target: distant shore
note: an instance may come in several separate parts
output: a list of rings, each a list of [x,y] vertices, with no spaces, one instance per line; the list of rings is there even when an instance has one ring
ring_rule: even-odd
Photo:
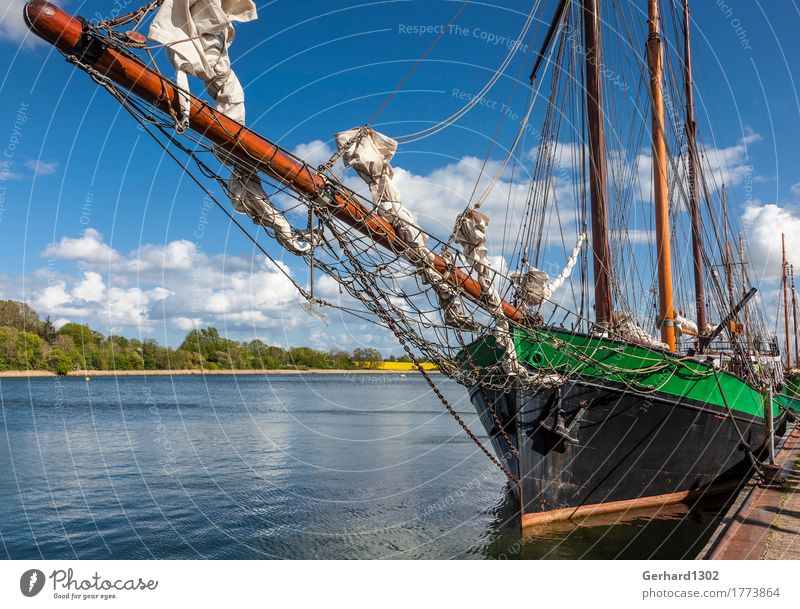
[[[339,369],[310,369],[306,370],[280,369],[273,370],[267,369],[215,370],[183,369],[185,370],[87,370],[71,371],[67,373],[67,377],[120,376],[174,376],[197,375],[211,376],[250,375],[297,375],[320,374],[351,375],[375,374],[380,375],[413,373],[417,370],[407,370],[355,369],[351,370]],[[0,378],[16,378],[53,377],[58,376],[50,371],[34,370],[14,370],[10,371],[0,371]],[[427,370],[428,373],[438,373],[438,370]]]

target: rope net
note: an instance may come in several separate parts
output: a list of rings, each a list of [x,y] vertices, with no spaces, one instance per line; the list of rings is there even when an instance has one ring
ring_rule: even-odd
[[[254,159],[232,158],[204,138],[187,129],[179,109],[167,105],[168,112],[131,95],[74,56],[69,57],[115,97],[267,257],[274,260],[242,222],[230,212],[230,205],[207,187],[210,178],[234,204],[234,210],[244,214],[287,250],[304,258],[306,263],[334,280],[346,296],[336,304],[322,300],[278,266],[308,303],[308,311],[331,306],[384,327],[412,347],[417,358],[434,363],[453,380],[468,386],[487,382],[492,389],[509,390],[520,382],[539,385],[560,382],[550,373],[536,373],[507,359],[516,357],[513,338],[526,328],[551,326],[584,332],[595,330],[589,312],[587,261],[591,246],[585,242],[586,195],[580,174],[574,180],[575,216],[584,224],[576,244],[560,230],[568,265],[550,286],[535,265],[542,264],[544,230],[560,212],[554,195],[559,177],[557,160],[561,122],[580,125],[582,87],[567,75],[578,61],[570,36],[579,23],[569,24],[569,13],[564,34],[551,46],[548,65],[562,65],[550,75],[549,94],[539,95],[546,73],[539,79],[529,100],[522,127],[501,166],[519,162],[514,153],[537,98],[545,101],[537,152],[517,238],[513,239],[512,268],[507,276],[475,256],[475,246],[460,247],[453,238],[467,214],[474,212],[486,195],[457,219],[447,242],[427,233],[410,218],[386,213],[385,197],[372,191],[372,201],[345,187],[334,170],[350,142],[317,169],[285,150],[280,153],[294,158],[309,174],[324,175],[325,189],[310,196],[296,193],[289,183],[262,172],[263,164]],[[629,194],[619,194],[613,223],[621,228],[612,235],[614,250],[624,272],[614,278],[619,316],[622,337],[656,348],[662,347],[634,317],[635,302],[626,303],[625,293],[647,293],[646,284],[631,290],[627,271],[635,255],[621,255],[631,246],[625,226]],[[388,246],[378,246],[368,223],[346,222],[331,212],[329,191],[344,192],[370,214],[388,218],[402,238]],[[137,25],[160,4],[156,0],[140,10],[94,29],[109,47],[142,62],[128,47],[139,50],[112,28],[135,20]],[[482,341],[507,353],[494,362],[472,363],[467,345]],[[476,299],[452,286],[451,274],[460,272],[481,284],[482,298]],[[554,289],[564,283],[573,267],[577,267],[581,286],[568,282],[573,304],[565,307],[567,298],[551,299]],[[509,319],[498,305],[504,297],[525,314],[518,319]],[[308,219],[306,227],[292,227],[291,216],[303,212]],[[176,91],[182,104],[191,92],[161,76]],[[579,167],[587,164],[581,146],[570,162]],[[446,269],[434,269],[429,259],[434,253],[446,262]],[[610,169],[621,168],[627,159],[611,156]],[[150,50],[145,48],[152,71],[161,74]],[[620,189],[630,192],[631,175]],[[352,130],[356,139],[369,127]],[[590,360],[592,355],[584,352],[575,358]],[[487,191],[497,182],[494,175]],[[638,143],[642,131],[633,134]],[[637,64],[630,72],[640,72]]]
[[[597,343],[566,341],[551,333],[546,340],[562,355],[559,366],[527,366],[517,360],[517,342],[521,336],[536,343],[538,329],[557,329],[612,337],[658,350],[663,348],[651,323],[640,324],[641,311],[654,307],[655,293],[651,288],[652,256],[640,262],[641,247],[628,229],[635,207],[636,164],[622,154],[608,154],[611,186],[611,247],[614,267],[615,327],[598,329],[590,318],[592,303],[589,275],[591,246],[586,239],[587,224],[585,91],[572,74],[580,71],[582,49],[574,43],[580,13],[568,4],[561,33],[546,52],[549,59],[529,95],[520,130],[484,194],[475,191],[446,241],[429,234],[408,215],[392,191],[390,165],[376,169],[355,163],[350,150],[371,130],[367,126],[337,135],[338,153],[316,168],[284,149],[277,149],[322,187],[300,193],[291,180],[266,171],[264,160],[232,155],[188,128],[183,108],[191,94],[182,80],[175,84],[161,74],[149,48],[112,28],[135,21],[137,26],[160,2],[156,0],[143,9],[91,30],[110,48],[148,66],[176,91],[179,103],[161,108],[129,94],[74,54],[67,57],[106,89],[186,172],[218,207],[293,284],[311,314],[334,308],[370,322],[391,332],[466,433],[513,482],[513,472],[489,453],[445,399],[420,364],[427,360],[454,381],[483,392],[485,404],[491,404],[488,394],[561,385],[589,365],[644,395],[660,389],[640,382],[635,376],[663,372],[662,387],[691,359],[653,353],[636,367],[617,368],[611,359],[599,357]],[[508,274],[489,266],[485,244],[488,219],[477,211],[504,171],[518,172],[519,157],[537,99],[540,122],[527,194],[521,202],[520,223],[506,222],[503,237],[512,246]],[[782,380],[782,370],[768,364],[775,351],[773,344],[753,347],[731,333],[727,357],[718,343],[718,367],[730,370],[755,385],[772,373],[775,384]],[[640,115],[648,115],[647,78],[639,59],[631,57],[623,74],[631,83],[632,91],[624,87],[606,94],[606,105],[614,115],[623,102],[641,104]],[[258,241],[261,230],[311,268],[311,285],[301,285]],[[551,283],[540,268],[546,256],[553,259],[551,226],[560,230],[564,269]],[[334,169],[340,161],[354,168],[371,188],[370,200],[344,186]],[[685,203],[685,156],[670,156],[670,187],[677,204]],[[318,297],[314,290],[314,270],[320,271],[337,283],[341,295],[335,303]],[[727,292],[713,275],[709,283],[719,319],[731,308]],[[557,190],[572,190],[574,240],[564,229],[561,214],[569,211],[557,198]],[[709,218],[707,242],[717,247],[724,241],[717,232],[710,190],[703,181]],[[641,150],[644,127],[621,132],[620,150]],[[570,148],[567,164],[576,169],[568,176],[559,165],[564,143],[560,137],[563,124],[577,145]],[[335,212],[337,196],[355,202],[362,212],[347,219]],[[387,241],[364,216],[381,218],[390,224],[397,238]],[[240,134],[228,130],[206,103],[193,98],[234,143]],[[673,123],[662,127],[682,151],[685,134]],[[488,408],[499,434],[514,448],[493,408]],[[480,286],[480,297],[463,288],[464,278]],[[620,16],[621,32],[634,39],[624,15]],[[668,62],[668,86],[678,88]],[[476,361],[474,344],[483,344],[481,361]],[[523,38],[539,3],[535,3],[523,30]],[[307,218],[305,226],[292,225],[298,214]],[[407,142],[430,134],[420,132],[408,135]],[[707,247],[705,263],[711,266],[713,252]],[[129,49],[147,53],[147,63]],[[752,334],[764,334],[754,321]],[[568,294],[552,295],[561,285]],[[568,280],[574,267],[579,280]],[[515,206],[509,191],[509,211]],[[678,292],[686,291],[678,280]]]

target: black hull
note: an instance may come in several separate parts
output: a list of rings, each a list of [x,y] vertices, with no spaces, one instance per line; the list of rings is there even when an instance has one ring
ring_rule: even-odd
[[[745,447],[757,455],[764,449],[766,437],[762,418],[737,413],[734,419],[725,410],[660,394],[642,395],[620,388],[575,382],[555,388],[501,392],[487,388],[471,388],[470,396],[491,439],[496,453],[521,481],[519,492],[524,525],[562,519],[611,506],[626,509],[659,501],[674,503],[701,491],[724,487],[740,481],[750,473],[752,464]],[[519,453],[519,461],[514,457],[486,406],[487,398]],[[779,430],[783,420],[776,422]]]

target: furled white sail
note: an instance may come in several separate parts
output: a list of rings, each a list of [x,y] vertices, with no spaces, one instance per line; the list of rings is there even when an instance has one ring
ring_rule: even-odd
[[[427,235],[414,224],[414,217],[402,202],[400,194],[393,182],[394,173],[390,162],[397,149],[397,142],[385,135],[368,128],[357,127],[334,135],[338,151],[345,166],[352,167],[369,187],[372,199],[379,214],[392,224],[398,235],[409,247],[404,256],[416,266],[424,282],[432,286],[435,291],[447,325],[467,330],[476,328],[475,322],[466,312],[459,294],[433,266],[435,255],[427,246]]]
[[[517,295],[521,301],[530,306],[538,306],[545,300],[549,299],[564,283],[569,277],[577,262],[586,234],[582,232],[563,270],[552,282],[548,283],[549,276],[546,272],[533,268],[523,273],[513,273],[510,278],[517,288]]]
[[[263,189],[260,179],[254,175],[241,174],[235,167],[228,182],[228,194],[233,204],[235,211],[249,216],[255,224],[272,229],[278,242],[286,249],[295,254],[301,254],[309,250],[311,246],[308,242],[298,240],[291,226],[284,216],[274,207]]]
[[[256,7],[252,0],[165,0],[157,12],[149,30],[149,39],[165,45],[169,60],[177,72],[177,82],[182,89],[188,90],[187,74],[200,78],[205,84],[207,91],[215,101],[216,109],[243,125],[245,121],[244,91],[236,75],[231,68],[228,50],[235,34],[232,22],[247,22],[257,19]],[[188,99],[184,94],[180,99],[183,122],[188,121]]]
[[[257,19],[256,8],[252,0],[165,0],[156,14],[149,30],[149,39],[164,44],[169,59],[176,71],[179,90],[180,119],[183,127],[188,126],[189,104],[189,85],[187,74],[203,80],[207,91],[214,100],[216,109],[240,124],[245,124],[245,93],[231,66],[228,49],[235,36],[233,22],[247,22]],[[256,224],[274,230],[277,241],[293,254],[302,254],[310,249],[310,245],[299,238],[286,219],[271,203],[257,175],[242,168],[222,150],[217,150],[220,160],[233,167],[228,184],[228,194],[236,211],[249,216]]]
[[[617,334],[630,340],[649,346],[668,350],[670,346],[649,335],[643,327],[639,324],[631,313],[623,311],[619,311],[614,314],[614,328]]]
[[[469,209],[457,218],[454,229],[454,239],[461,246],[467,262],[476,274],[481,288],[482,296],[495,320],[495,326],[493,332],[497,346],[503,347],[503,367],[508,374],[526,378],[528,373],[518,359],[509,321],[503,312],[502,306],[503,302],[495,284],[495,274],[491,267],[486,246],[489,217],[474,209]]]
[[[681,334],[688,334],[694,336],[698,336],[698,325],[693,321],[679,314],[676,314],[675,319],[676,325],[676,329],[680,331]]]

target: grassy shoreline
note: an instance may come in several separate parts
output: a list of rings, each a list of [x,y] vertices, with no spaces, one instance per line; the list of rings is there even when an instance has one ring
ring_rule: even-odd
[[[325,374],[345,375],[384,374],[407,374],[416,372],[416,370],[407,370],[357,369],[350,370],[340,369],[312,369],[304,370],[282,369],[271,369],[214,370],[185,369],[181,370],[89,370],[71,371],[67,373],[66,377],[137,376],[183,376],[194,375],[215,376],[248,375],[292,375]],[[52,372],[43,370],[12,370],[8,371],[0,371],[0,378],[28,378],[51,377],[58,376]],[[438,370],[428,370],[427,373],[438,373]]]

